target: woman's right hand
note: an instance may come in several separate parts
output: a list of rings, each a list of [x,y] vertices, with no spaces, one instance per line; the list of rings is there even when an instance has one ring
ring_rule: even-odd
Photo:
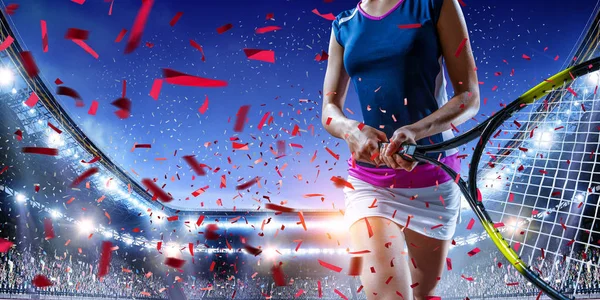
[[[372,127],[365,125],[359,130],[359,124],[357,121],[356,124],[345,137],[344,139],[347,143],[352,154],[355,160],[377,165],[378,166],[384,162],[379,156],[380,156],[379,142],[389,142],[384,132],[378,130]]]

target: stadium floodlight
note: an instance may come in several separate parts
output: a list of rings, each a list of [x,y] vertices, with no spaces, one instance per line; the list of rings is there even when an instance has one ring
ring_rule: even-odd
[[[165,251],[167,257],[173,257],[178,258],[176,257],[180,256],[180,252],[177,245],[168,245]]]
[[[89,234],[90,233],[94,230],[94,227],[91,221],[92,220],[86,219],[82,220],[81,220],[78,225],[78,228],[81,233]]]
[[[61,215],[60,213],[55,210],[50,210],[50,214],[53,219],[56,219],[60,217]]]
[[[16,88],[12,88],[11,92],[13,93],[11,94],[16,94],[17,92]]]
[[[63,146],[64,144],[64,140],[61,135],[55,132],[53,132],[49,135],[48,140],[48,144],[52,147],[56,147]]]
[[[25,202],[26,200],[26,196],[20,193],[17,193],[15,196],[16,201],[19,203]]]
[[[14,77],[13,73],[9,69],[3,68],[1,68],[0,71],[0,85],[4,86],[9,85],[14,81]]]

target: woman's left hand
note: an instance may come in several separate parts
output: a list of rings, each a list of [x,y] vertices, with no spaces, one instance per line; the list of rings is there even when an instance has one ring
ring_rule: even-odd
[[[404,169],[410,172],[414,169],[418,162],[412,162],[405,160],[397,153],[398,151],[404,143],[412,144],[416,144],[415,139],[415,132],[406,126],[405,126],[396,130],[394,134],[389,143],[384,144],[384,149],[383,149],[381,158],[388,167],[395,169]]]

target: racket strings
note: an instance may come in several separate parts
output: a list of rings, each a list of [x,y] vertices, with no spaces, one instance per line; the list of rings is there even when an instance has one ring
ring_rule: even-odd
[[[486,210],[507,242],[532,269],[539,273],[544,280],[559,289],[574,290],[585,288],[586,278],[600,274],[600,215],[598,199],[600,187],[600,162],[598,158],[600,135],[600,95],[597,87],[600,81],[597,71],[576,80],[572,87],[560,86],[544,101],[539,101],[521,110],[503,123],[486,144],[479,167],[478,184]]]

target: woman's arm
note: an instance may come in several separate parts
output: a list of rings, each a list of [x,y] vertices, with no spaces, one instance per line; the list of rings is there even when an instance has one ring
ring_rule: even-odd
[[[323,103],[321,120],[324,127],[332,136],[343,139],[347,142],[354,159],[370,163],[380,164],[378,141],[388,141],[385,133],[366,125],[359,129],[359,122],[346,117],[343,112],[343,108],[350,80],[343,63],[344,48],[338,43],[332,30],[329,47],[329,55],[323,90]]]
[[[455,94],[447,103],[428,116],[410,125],[398,129],[390,140],[390,144],[386,149],[385,155],[391,157],[404,142],[411,142],[440,133],[460,124],[475,116],[479,109],[480,102],[478,82],[473,55],[471,49],[465,20],[457,0],[444,0],[437,25],[437,29],[446,66]],[[396,156],[396,167],[405,167],[409,168],[410,164]],[[455,56],[456,51],[464,39],[468,39],[459,55]]]

